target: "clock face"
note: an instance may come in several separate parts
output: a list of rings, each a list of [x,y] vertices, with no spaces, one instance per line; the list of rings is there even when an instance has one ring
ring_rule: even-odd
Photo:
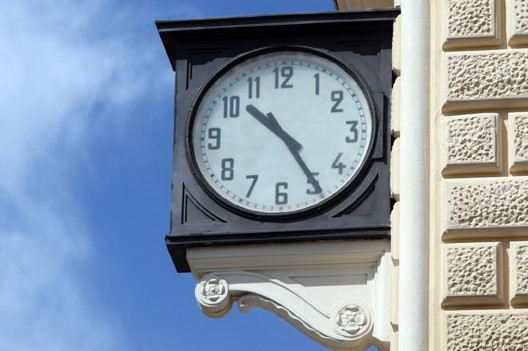
[[[332,199],[351,184],[368,157],[374,129],[374,115],[366,93],[353,75],[329,58],[311,52],[294,50],[264,53],[239,62],[219,75],[197,102],[190,128],[190,154],[202,182],[217,199],[236,210],[259,215],[289,215],[317,208]]]

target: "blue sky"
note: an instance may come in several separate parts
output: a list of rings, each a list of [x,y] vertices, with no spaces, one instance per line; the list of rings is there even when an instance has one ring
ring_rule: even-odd
[[[154,20],[266,13],[278,13],[333,10],[332,0],[278,0],[258,1],[182,0],[174,1],[51,0],[29,1],[5,1],[0,4],[0,179],[0,349],[8,351],[92,351],[179,350],[324,350],[279,317],[257,308],[245,315],[235,310],[223,319],[213,320],[200,313],[194,298],[194,280],[190,274],[176,274],[165,248],[164,239],[169,223],[173,95],[173,74],[155,27]]]

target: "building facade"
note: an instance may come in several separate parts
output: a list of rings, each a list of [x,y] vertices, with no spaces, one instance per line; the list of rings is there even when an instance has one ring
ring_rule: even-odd
[[[393,213],[392,260],[394,267],[391,323],[394,331],[390,350],[528,350],[528,139],[528,3],[523,0],[482,0],[404,1],[399,2],[335,1],[339,10],[383,6],[401,6],[402,14],[396,24],[393,61],[396,78],[393,90],[393,132],[396,139],[393,149],[393,192],[398,202]]]

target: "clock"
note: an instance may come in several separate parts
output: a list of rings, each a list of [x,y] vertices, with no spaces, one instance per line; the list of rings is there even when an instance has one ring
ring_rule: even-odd
[[[400,14],[398,9],[360,11],[252,16],[161,21],[156,23],[170,63],[175,74],[173,163],[172,176],[170,229],[165,239],[169,251],[178,272],[190,271],[187,256],[189,248],[289,243],[324,240],[387,239],[390,235],[390,215],[393,203],[390,190],[390,155],[392,144],[390,121],[390,102],[393,79],[391,59],[394,20]]]
[[[211,79],[196,101],[188,129],[189,157],[201,184],[215,199],[229,209],[247,215],[275,217],[290,216],[323,209],[332,203],[353,184],[369,156],[375,133],[375,114],[370,95],[358,75],[338,60],[319,51],[299,48],[263,49],[243,55],[227,65]]]

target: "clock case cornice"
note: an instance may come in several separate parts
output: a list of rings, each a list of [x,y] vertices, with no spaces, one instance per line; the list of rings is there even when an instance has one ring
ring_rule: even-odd
[[[321,34],[321,26],[325,26],[327,30],[336,33],[349,30],[366,29],[373,26],[378,30],[392,32],[392,24],[401,11],[397,8],[389,8],[385,9],[372,9],[361,11],[346,11],[315,13],[287,14],[261,15],[250,16],[173,20],[159,20],[155,23],[173,70],[176,70],[176,59],[182,42],[210,41],[249,37],[256,40],[260,37],[283,37],[287,36]]]
[[[170,232],[166,237],[166,243],[178,272],[189,272],[186,248],[202,246],[345,239],[371,239],[388,237],[390,233],[390,211],[389,164],[391,143],[390,128],[390,94],[393,80],[391,63],[392,31],[394,20],[399,13],[398,9],[221,18],[156,22],[163,43],[176,76],[172,207]],[[291,49],[302,48],[327,54],[359,75],[371,93],[376,115],[377,130],[371,154],[363,169],[345,192],[324,206],[304,213],[274,217],[239,213],[213,198],[200,184],[188,156],[187,143],[189,118],[197,98],[215,74],[224,70],[226,65],[248,53],[265,50]]]

